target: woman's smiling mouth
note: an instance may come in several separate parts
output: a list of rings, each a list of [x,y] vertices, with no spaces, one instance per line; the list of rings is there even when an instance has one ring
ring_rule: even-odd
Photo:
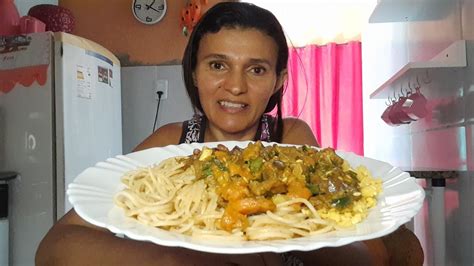
[[[246,104],[234,102],[226,101],[222,100],[217,102],[219,103],[219,104],[222,108],[232,112],[236,112],[241,110],[247,107],[248,105]]]

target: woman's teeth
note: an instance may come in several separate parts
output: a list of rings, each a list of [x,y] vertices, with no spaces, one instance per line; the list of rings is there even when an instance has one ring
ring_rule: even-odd
[[[224,101],[219,101],[219,104],[224,107],[231,108],[244,108],[246,105],[245,104],[235,103]]]

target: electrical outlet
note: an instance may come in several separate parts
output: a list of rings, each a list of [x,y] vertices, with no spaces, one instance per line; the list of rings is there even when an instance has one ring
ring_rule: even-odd
[[[168,80],[156,80],[155,83],[155,92],[154,90],[155,95],[155,99],[158,100],[158,96],[157,92],[160,91],[164,92],[163,93],[161,97],[161,100],[163,100],[167,99],[168,93]]]

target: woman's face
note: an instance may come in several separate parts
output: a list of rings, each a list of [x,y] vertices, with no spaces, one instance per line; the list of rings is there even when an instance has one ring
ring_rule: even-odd
[[[239,135],[255,133],[259,120],[265,109],[270,97],[282,84],[284,77],[279,77],[276,72],[278,49],[277,45],[271,37],[255,29],[229,29],[223,28],[219,32],[206,34],[201,40],[197,56],[197,64],[193,76],[195,84],[198,89],[201,105],[209,121],[209,126],[219,130],[223,134]]]

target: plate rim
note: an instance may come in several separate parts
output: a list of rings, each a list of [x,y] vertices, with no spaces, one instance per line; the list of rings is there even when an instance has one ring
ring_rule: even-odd
[[[144,236],[136,233],[135,230],[131,230],[121,229],[109,221],[107,222],[101,221],[96,217],[91,217],[84,208],[88,204],[81,204],[77,193],[82,189],[73,187],[80,183],[90,171],[99,167],[105,167],[105,164],[112,164],[113,159],[123,160],[127,158],[133,161],[141,154],[172,150],[179,150],[188,149],[192,154],[193,148],[214,147],[219,144],[223,144],[227,146],[235,146],[246,147],[249,143],[255,141],[224,141],[222,142],[212,142],[169,145],[162,147],[155,147],[109,158],[90,167],[81,172],[68,187],[67,192],[68,199],[78,215],[86,221],[96,226],[104,228],[115,234],[121,235],[139,241],[148,241],[158,245],[173,247],[180,247],[205,252],[225,254],[247,254],[265,252],[274,252],[279,253],[293,251],[308,251],[326,247],[337,247],[349,244],[355,242],[378,238],[390,234],[400,226],[411,220],[421,209],[425,197],[425,193],[423,189],[408,172],[404,171],[385,162],[368,157],[361,156],[354,153],[340,150],[336,150],[337,154],[345,158],[352,156],[361,160],[370,160],[378,164],[382,164],[389,167],[391,171],[398,172],[397,176],[401,176],[412,183],[416,187],[415,191],[419,193],[416,198],[412,200],[415,204],[411,207],[410,215],[398,217],[396,220],[390,221],[391,225],[381,230],[364,235],[360,235],[349,237],[343,237],[329,242],[325,241],[321,241],[310,236],[281,240],[247,241],[233,243],[233,242],[223,245],[209,245],[210,241],[199,241],[193,240],[191,236],[181,235],[180,239],[161,239],[153,235]],[[265,145],[301,146],[303,145],[285,144],[261,141]],[[115,208],[120,208],[113,203],[113,196],[116,194],[112,194],[111,202],[112,206],[108,211],[107,214]],[[135,220],[136,226],[141,227],[148,227],[141,224]],[[164,233],[173,233],[162,229],[156,228]],[[378,199],[377,207],[382,202]],[[296,244],[292,242],[302,242],[302,244]],[[119,182],[116,186],[120,186],[120,178]],[[279,242],[286,242],[286,245]],[[321,148],[310,146],[317,149]],[[162,160],[168,158],[159,158]]]

